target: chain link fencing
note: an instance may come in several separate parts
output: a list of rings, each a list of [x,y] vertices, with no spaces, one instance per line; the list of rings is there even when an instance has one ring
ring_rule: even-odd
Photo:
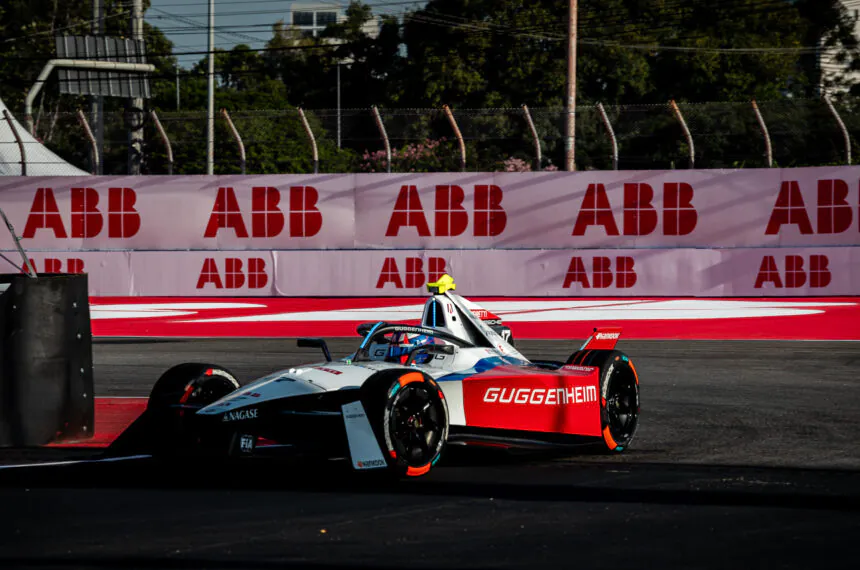
[[[832,109],[825,100],[788,99],[757,103],[769,137],[770,148],[752,102],[677,103],[693,142],[692,152],[683,129],[670,104],[605,106],[606,122],[597,106],[581,106],[576,109],[576,169],[589,170],[634,169],[737,168],[791,167],[847,164],[860,150],[854,135],[860,131],[859,101],[844,99],[833,103]],[[450,109],[461,134],[467,172],[557,170],[564,166],[566,110],[558,108],[530,108],[529,112],[538,137],[535,141],[524,108]],[[441,172],[461,170],[461,144],[444,109],[378,109],[390,146],[392,172]],[[389,168],[383,137],[372,109],[305,109],[305,113],[319,152],[319,172],[386,172]],[[309,173],[314,171],[312,144],[296,109],[229,112],[246,152],[246,174]],[[173,159],[170,164],[166,145],[150,113],[139,118],[144,132],[142,174],[204,174],[206,170],[206,116],[204,112],[159,112],[158,117],[171,146]],[[75,113],[44,113],[37,118],[36,137],[74,166],[92,172],[91,145]],[[129,117],[121,112],[105,114],[101,172],[108,175],[128,174]],[[216,117],[214,168],[216,174],[242,173],[238,143],[220,112]],[[14,144],[4,140],[0,150],[0,160],[20,162]],[[84,112],[94,132],[93,117]],[[539,142],[541,159],[538,164],[536,146]],[[840,121],[846,127],[849,150]]]

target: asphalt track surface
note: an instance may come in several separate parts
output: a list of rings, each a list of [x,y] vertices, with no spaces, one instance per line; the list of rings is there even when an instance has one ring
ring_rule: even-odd
[[[630,452],[620,456],[522,457],[490,452],[452,453],[429,477],[403,482],[354,475],[338,463],[310,468],[287,462],[249,460],[239,465],[169,465],[148,460],[0,469],[0,568],[553,568],[581,566],[595,568],[753,568],[857,568],[854,540],[860,530],[860,454],[856,446],[860,417],[860,343],[623,341],[619,346],[635,360],[642,382],[642,424]],[[319,360],[318,351],[296,348],[291,340],[114,340],[95,341],[96,387],[98,396],[145,396],[160,372],[184,361],[218,362],[246,380],[290,365]],[[572,349],[571,342],[521,341],[518,346],[529,357],[564,359]],[[353,349],[355,340],[331,340],[332,351],[341,355]],[[23,460],[21,454],[0,451],[0,464]],[[65,458],[89,456],[91,451],[54,451]]]

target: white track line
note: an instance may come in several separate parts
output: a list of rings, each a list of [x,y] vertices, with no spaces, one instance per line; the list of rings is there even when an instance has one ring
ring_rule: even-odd
[[[47,462],[24,464],[0,465],[0,470],[5,469],[25,468],[44,467],[64,466],[77,464],[96,463],[114,462],[131,460],[151,458],[151,455],[137,455],[133,456],[129,456],[112,458],[81,460],[74,460],[55,462]]]

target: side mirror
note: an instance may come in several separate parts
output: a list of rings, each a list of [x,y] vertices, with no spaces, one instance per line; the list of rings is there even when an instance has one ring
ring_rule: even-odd
[[[297,341],[297,346],[304,348],[321,348],[327,361],[331,363],[332,358],[326,342],[322,339],[318,338],[299,338]]]
[[[409,366],[413,363],[416,356],[420,354],[437,355],[435,354],[453,355],[456,351],[456,347],[452,345],[427,345],[423,346],[419,346],[411,351],[405,365]]]

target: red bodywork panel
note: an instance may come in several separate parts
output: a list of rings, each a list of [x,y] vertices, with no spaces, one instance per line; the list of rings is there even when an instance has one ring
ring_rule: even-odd
[[[600,436],[601,432],[598,369],[590,367],[567,366],[557,372],[551,371],[540,371],[530,372],[514,366],[501,366],[462,380],[464,412],[467,426],[475,427],[590,436]]]

